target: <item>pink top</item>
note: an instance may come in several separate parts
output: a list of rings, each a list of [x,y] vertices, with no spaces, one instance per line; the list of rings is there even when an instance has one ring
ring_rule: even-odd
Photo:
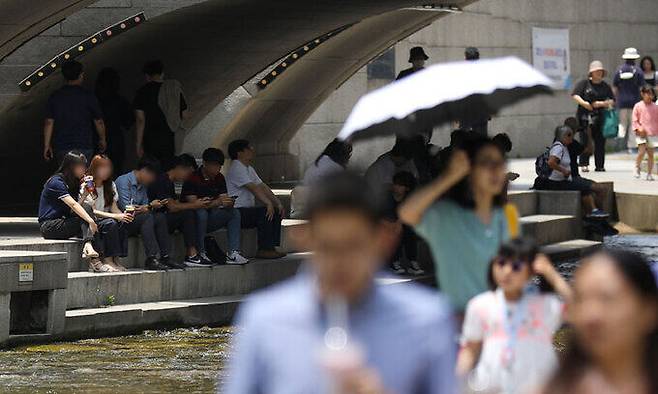
[[[634,105],[632,122],[633,130],[644,129],[649,136],[658,136],[658,106],[654,103],[646,104],[643,100]]]

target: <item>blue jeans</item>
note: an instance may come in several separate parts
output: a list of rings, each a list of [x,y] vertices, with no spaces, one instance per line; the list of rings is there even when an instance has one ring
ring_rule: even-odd
[[[196,210],[197,226],[197,243],[199,252],[205,252],[205,248],[204,239],[206,234],[217,230],[224,227],[227,227],[227,233],[229,252],[240,250],[241,224],[240,210],[233,208],[214,208],[212,209],[200,209]]]

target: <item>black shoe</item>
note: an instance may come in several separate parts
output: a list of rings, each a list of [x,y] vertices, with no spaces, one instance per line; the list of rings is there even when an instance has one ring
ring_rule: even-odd
[[[156,257],[148,257],[145,262],[145,269],[150,270],[160,270],[164,271],[169,269],[169,267],[162,264],[159,261]]]
[[[171,261],[168,255],[166,256],[162,256],[160,259],[160,263],[165,266],[169,267],[171,269],[183,269],[187,268],[187,266],[181,263],[173,261]]]
[[[597,168],[596,167],[595,172],[606,172],[605,168]]]

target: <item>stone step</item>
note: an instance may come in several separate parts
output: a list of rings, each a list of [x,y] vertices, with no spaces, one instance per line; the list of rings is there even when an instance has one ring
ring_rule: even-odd
[[[195,267],[182,270],[156,271],[136,269],[125,272],[106,273],[73,272],[68,274],[67,303],[67,310],[82,308],[97,308],[109,305],[121,305],[151,302],[169,301],[194,298],[241,295],[248,293],[288,278],[296,273],[302,261],[308,257],[308,253],[297,253],[275,260],[255,260],[243,266],[227,265],[208,267]]]
[[[134,333],[147,329],[153,329],[209,325],[213,326],[230,324],[239,305],[243,300],[245,295],[222,296],[206,297],[154,302],[146,302],[111,306],[102,308],[98,307],[66,311],[66,331],[60,339],[88,338],[90,337],[113,336]],[[423,282],[428,277],[410,278],[394,278],[386,276],[376,279],[386,285],[402,285],[414,282]]]
[[[85,271],[88,269],[87,264],[81,259],[82,245],[79,240],[46,240],[39,236],[26,236],[7,239],[0,239],[0,250],[14,250],[37,251],[60,252],[67,253],[69,272]],[[130,237],[129,241],[128,256],[122,260],[122,264],[129,268],[142,268],[145,260],[142,241],[140,237]],[[287,219],[282,222],[282,241],[281,250],[288,252],[296,252],[295,248],[291,242],[290,231],[293,227],[301,225],[306,222],[298,220]],[[244,229],[241,241],[243,252],[246,256],[254,256],[257,251],[257,229]],[[173,248],[171,257],[181,262],[185,255],[185,251],[182,234],[175,233],[172,237]],[[224,228],[213,233],[222,249],[227,250],[227,233]]]
[[[569,215],[531,215],[520,218],[521,229],[523,235],[534,238],[538,245],[545,245],[578,239],[582,236],[582,226],[579,218]]]
[[[602,242],[593,241],[582,239],[576,239],[572,240],[550,244],[541,247],[541,252],[549,256],[553,262],[558,262],[577,259],[594,251],[602,246]]]
[[[537,192],[530,190],[523,191],[510,191],[508,194],[508,201],[514,204],[519,212],[519,216],[526,216],[533,215],[537,213]]]

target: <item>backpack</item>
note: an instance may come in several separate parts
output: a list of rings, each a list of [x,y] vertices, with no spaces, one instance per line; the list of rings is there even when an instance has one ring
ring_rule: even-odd
[[[214,264],[221,265],[226,264],[227,257],[225,252],[221,248],[218,244],[214,237],[210,236],[206,236],[204,239],[204,244],[207,256]]]
[[[556,142],[550,147],[546,147],[546,151],[536,158],[535,165],[535,170],[538,177],[546,179],[549,178],[553,170],[552,170],[548,164],[548,161],[550,156],[550,152],[553,146],[554,146],[560,142]]]

